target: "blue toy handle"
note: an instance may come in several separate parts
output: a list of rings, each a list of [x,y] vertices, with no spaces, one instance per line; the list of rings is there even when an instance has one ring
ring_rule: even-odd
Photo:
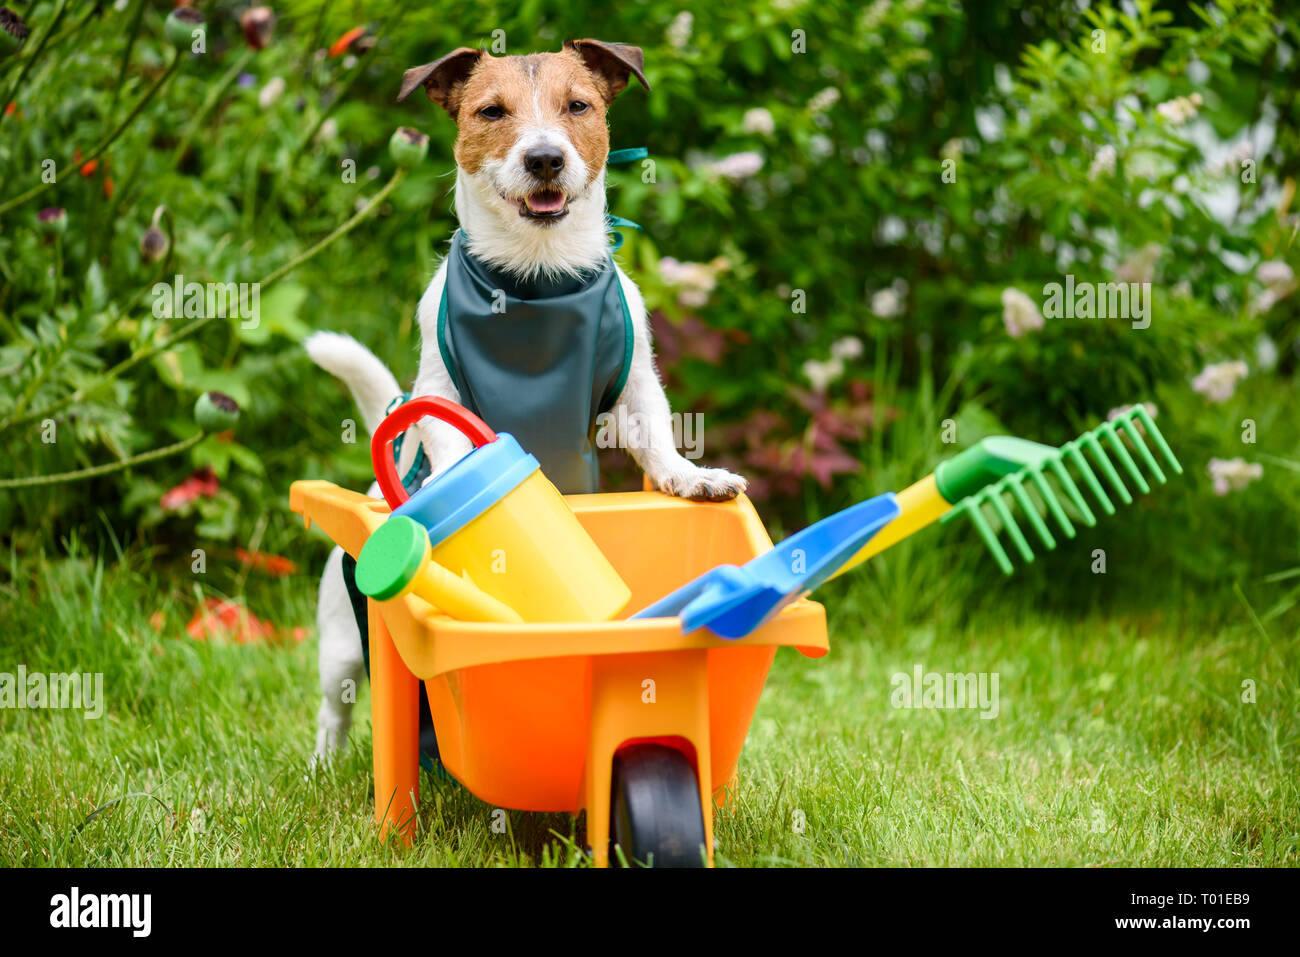
[[[898,516],[900,510],[891,492],[847,508],[804,529],[742,566],[720,565],[631,616],[636,619],[679,615],[683,634],[706,626],[721,638],[741,639],[776,615],[782,608],[826,581],[884,526]]]
[[[713,582],[718,573],[725,568],[740,571],[739,567],[734,565],[718,567],[691,581],[636,613],[631,619],[643,619],[663,617],[675,617]]]

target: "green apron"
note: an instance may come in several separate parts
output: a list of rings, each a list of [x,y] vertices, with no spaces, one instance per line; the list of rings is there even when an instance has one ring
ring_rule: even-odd
[[[489,266],[468,254],[462,230],[453,236],[437,325],[437,338],[443,361],[460,395],[460,403],[484,419],[493,430],[512,434],[540,463],[543,472],[564,494],[596,492],[598,478],[595,441],[597,415],[613,408],[626,383],[633,350],[633,328],[611,256],[598,270],[577,278],[521,280]]]

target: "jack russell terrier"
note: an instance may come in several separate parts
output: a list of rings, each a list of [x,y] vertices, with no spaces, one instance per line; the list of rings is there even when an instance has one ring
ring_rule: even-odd
[[[639,290],[612,259],[606,210],[605,170],[609,149],[606,109],[634,75],[648,90],[640,48],[588,39],[567,41],[561,52],[497,57],[467,47],[405,72],[398,100],[420,87],[457,122],[455,209],[460,227],[418,306],[422,353],[411,395],[436,395],[464,405],[497,430],[510,433],[539,460],[544,473],[565,494],[596,491],[595,425],[597,415],[612,411],[614,422],[635,424],[619,439],[651,481],[665,493],[695,499],[726,500],[745,490],[745,479],[722,469],[697,467],[674,447],[670,408],[655,366],[645,305]],[[351,694],[368,659],[365,606],[353,580],[354,561],[336,548],[326,562],[318,608],[321,701],[315,757],[322,758],[343,744],[351,721]],[[347,383],[371,433],[402,393],[393,375],[378,358],[350,337],[319,331],[305,342],[312,360]],[[453,464],[472,449],[467,439],[449,425],[427,417],[408,431],[399,454],[399,470],[410,490]],[[421,684],[421,757],[437,756]]]

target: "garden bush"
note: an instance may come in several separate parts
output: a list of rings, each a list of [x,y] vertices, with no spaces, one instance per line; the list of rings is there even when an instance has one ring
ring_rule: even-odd
[[[907,485],[955,450],[997,430],[1057,444],[1132,402],[1149,402],[1188,471],[1172,488],[1098,531],[1092,545],[1142,555],[1145,572],[1191,590],[1208,580],[1241,580],[1275,615],[1287,612],[1299,533],[1300,432],[1293,399],[1300,317],[1294,292],[1300,26],[1268,3],[1062,5],[934,0],[866,4],[772,0],[742,5],[479,3],[450,8],[407,3],[279,3],[270,35],[242,2],[199,3],[202,27],[149,0],[9,3],[31,33],[0,65],[0,435],[9,454],[0,481],[0,530],[13,568],[78,536],[185,566],[194,548],[309,556],[286,497],[292,479],[321,476],[360,488],[370,477],[366,442],[345,424],[357,417],[345,389],[308,362],[299,343],[313,329],[349,331],[410,382],[419,349],[414,307],[451,233],[452,122],[422,99],[394,102],[402,70],[468,43],[507,53],[557,49],[565,37],[594,36],[642,45],[653,90],[626,92],[612,109],[612,147],[647,146],[650,162],[611,172],[610,210],[641,223],[620,256],[647,293],[674,408],[704,414],[704,458],[743,471],[773,528],[788,531],[854,499]],[[880,596],[895,602],[958,576],[977,595],[998,575],[960,531],[940,534],[872,572]],[[176,276],[198,283],[260,283],[260,322],[172,315],[158,305]],[[1147,318],[1059,315],[1048,290],[1064,284],[1150,283]],[[1081,550],[1053,555],[1010,587],[1043,599],[1098,597]],[[241,408],[236,426],[200,435],[192,410],[203,393],[229,395]],[[429,134],[429,159],[402,172],[386,148],[399,125]],[[637,477],[611,455],[608,487],[636,487]],[[226,569],[242,585],[247,560]]]

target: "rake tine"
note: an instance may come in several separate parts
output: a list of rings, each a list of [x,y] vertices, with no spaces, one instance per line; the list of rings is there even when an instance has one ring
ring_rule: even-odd
[[[1073,525],[1060,504],[1055,494],[1049,486],[1040,470],[1035,469],[1030,472],[1048,509],[1061,527],[1067,538],[1075,538],[1076,532]]]
[[[1056,548],[1056,542],[1021,484],[1021,480],[1009,480],[1007,484],[1013,495],[1027,516],[1030,522],[1048,550]]]
[[[1139,405],[1132,410],[1133,416],[1142,424],[1148,434],[1155,442],[1158,448],[1176,474],[1183,474],[1183,469],[1150,415],[1143,406]]]
[[[1076,443],[1069,443],[1064,448],[1064,454],[1077,468],[1107,514],[1114,514],[1114,508],[1107,494]],[[1086,524],[1091,525],[1095,524],[1095,517],[1086,503],[1076,500],[1076,504],[1080,504],[1085,516]]]
[[[1055,475],[1065,488],[1071,499],[1082,514],[1084,523],[1090,527],[1096,525],[1096,520],[1086,502],[1083,498],[1079,489],[1066,469],[1062,460],[1054,457],[1050,463],[1050,467]]]
[[[1119,435],[1112,425],[1103,429],[1124,466],[1142,494],[1150,493],[1150,487],[1134,461]]]
[[[998,517],[1003,523],[1008,533],[1023,559],[1027,562],[1031,562],[1035,559],[1028,543],[1002,498],[1000,485],[993,487],[990,491],[989,501]]]
[[[992,553],[1004,573],[1008,575],[1012,574],[1013,568],[1009,559],[981,511],[979,501],[975,501],[966,509],[980,536]]]
[[[1139,451],[1148,467],[1158,482],[1164,485],[1167,481],[1166,476],[1130,418],[1120,418],[1119,422],[1132,443]]]
[[[1131,504],[1132,496],[1124,485],[1113,465],[1098,441],[1095,434],[1090,433],[1083,437],[1083,442],[1093,453],[1095,459],[1115,489],[1122,503],[1126,505]]]

